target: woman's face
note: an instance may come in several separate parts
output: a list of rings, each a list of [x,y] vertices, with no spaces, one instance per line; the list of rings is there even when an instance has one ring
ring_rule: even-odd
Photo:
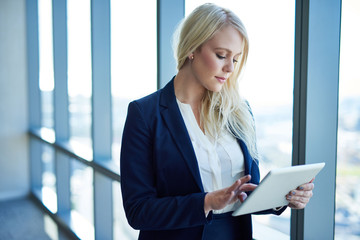
[[[194,57],[191,64],[191,69],[196,81],[203,87],[208,90],[215,92],[219,92],[234,70],[234,66],[241,54],[243,39],[239,31],[230,25],[229,25],[217,31],[213,37],[202,45],[199,49],[194,52]]]

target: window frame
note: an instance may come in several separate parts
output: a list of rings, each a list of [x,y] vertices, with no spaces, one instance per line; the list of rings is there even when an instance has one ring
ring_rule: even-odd
[[[308,164],[325,161],[326,165],[315,180],[316,187],[314,196],[305,210],[292,210],[291,219],[291,239],[334,239],[335,205],[336,168],[337,150],[338,91],[339,79],[340,39],[341,13],[341,0],[322,1],[296,0],[295,54],[294,98],[293,160],[293,165]]]

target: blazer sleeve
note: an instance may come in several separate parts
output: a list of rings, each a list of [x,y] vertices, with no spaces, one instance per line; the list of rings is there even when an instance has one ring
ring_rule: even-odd
[[[123,132],[120,161],[121,186],[124,210],[129,223],[134,229],[147,230],[166,230],[192,227],[207,224],[212,218],[210,213],[206,219],[204,211],[204,203],[205,193],[201,192],[180,196],[171,196],[159,197],[156,186],[156,180],[157,178],[153,163],[153,157],[156,155],[153,150],[154,137],[147,121],[142,114],[140,107],[136,102],[129,103],[128,113]]]

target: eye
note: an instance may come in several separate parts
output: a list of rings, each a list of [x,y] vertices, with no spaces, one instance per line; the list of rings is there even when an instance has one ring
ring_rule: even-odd
[[[220,59],[225,59],[225,56],[219,55],[221,54],[216,54],[216,56]]]

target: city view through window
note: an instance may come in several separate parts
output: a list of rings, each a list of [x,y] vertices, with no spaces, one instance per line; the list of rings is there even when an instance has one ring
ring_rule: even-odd
[[[335,239],[342,240],[360,240],[360,190],[359,186],[360,180],[360,73],[359,71],[360,61],[359,57],[360,53],[360,31],[356,30],[360,24],[360,2],[356,0],[342,0],[342,7],[341,37],[340,54],[339,98],[338,133],[337,167],[336,190],[336,204],[335,227]]]

